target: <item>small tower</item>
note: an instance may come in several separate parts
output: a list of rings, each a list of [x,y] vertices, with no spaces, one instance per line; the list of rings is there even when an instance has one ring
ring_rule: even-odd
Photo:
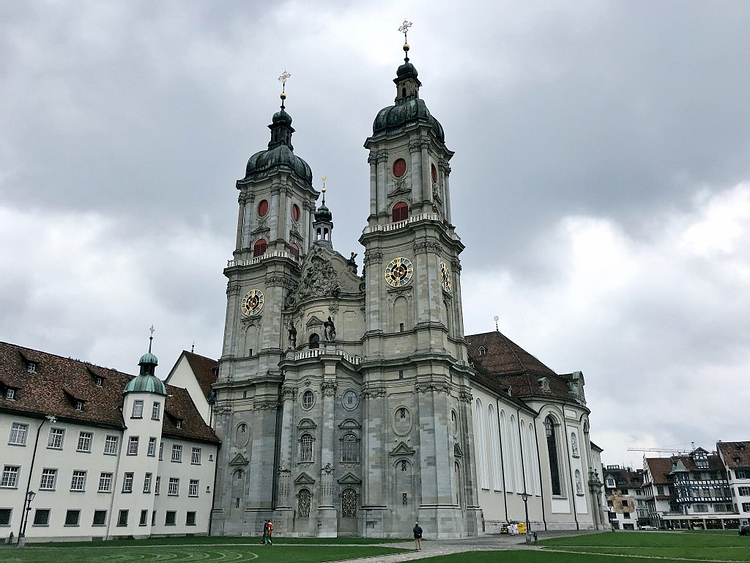
[[[156,478],[158,474],[158,453],[160,448],[165,400],[167,395],[165,384],[154,374],[159,359],[152,353],[153,334],[154,330],[152,326],[148,352],[139,359],[140,374],[130,380],[123,390],[123,400],[122,413],[125,428],[120,449],[120,461],[114,493],[116,497],[114,504],[119,512],[110,517],[111,532],[124,533],[123,527],[128,528],[134,537],[148,537],[151,533],[151,515],[153,510]],[[121,511],[128,511],[125,517],[120,516]]]
[[[322,246],[332,251],[333,247],[331,238],[333,229],[332,214],[325,204],[325,194],[326,190],[325,183],[326,179],[325,175],[322,179],[323,183],[322,190],[322,204],[317,209],[314,214],[313,230],[314,234],[314,244]]]

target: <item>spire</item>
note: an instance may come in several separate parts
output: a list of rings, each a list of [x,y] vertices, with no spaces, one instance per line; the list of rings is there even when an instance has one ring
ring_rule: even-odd
[[[123,390],[123,394],[134,392],[146,392],[159,394],[165,396],[167,395],[165,385],[159,378],[155,376],[155,370],[158,363],[158,359],[152,352],[153,333],[156,331],[153,326],[150,327],[149,348],[147,353],[142,356],[139,361],[140,371],[139,375],[130,380]]]
[[[325,246],[331,250],[333,249],[331,238],[333,227],[332,214],[325,204],[326,182],[327,178],[325,175],[322,179],[322,202],[320,207],[315,211],[314,216],[313,228],[315,235],[315,244]]]
[[[397,96],[395,100],[397,104],[402,104],[412,99],[418,98],[418,91],[421,83],[418,79],[418,73],[414,65],[410,62],[408,54],[410,49],[407,36],[409,29],[413,24],[409,21],[405,19],[398,31],[404,34],[404,43],[403,48],[405,56],[403,64],[398,67],[397,72],[397,77],[393,80],[397,88]]]
[[[285,92],[286,81],[292,76],[285,69],[278,79],[282,84],[282,91],[280,94],[281,103],[280,110],[273,115],[272,120],[272,124],[268,126],[271,130],[271,139],[268,146],[269,149],[281,145],[286,145],[293,150],[291,143],[291,137],[294,130],[291,125],[292,119],[285,109],[285,101],[287,96]]]
[[[409,28],[413,25],[413,23],[405,19],[401,26],[397,29],[404,34],[404,42],[403,49],[405,53],[405,62],[408,63],[409,61],[408,54],[409,48],[408,40],[407,36]]]
[[[158,359],[152,352],[153,333],[156,332],[152,324],[149,330],[150,332],[148,352],[142,356],[139,361],[140,371],[140,375],[154,375],[156,366],[158,365]]]

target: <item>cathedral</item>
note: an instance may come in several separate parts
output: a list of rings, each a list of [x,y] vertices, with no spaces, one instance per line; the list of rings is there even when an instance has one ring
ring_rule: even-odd
[[[428,538],[453,538],[498,532],[507,521],[530,522],[532,529],[595,529],[603,526],[596,461],[599,451],[590,441],[583,373],[557,374],[498,331],[469,336],[464,334],[459,257],[464,247],[451,220],[450,163],[453,152],[446,147],[444,130],[420,96],[421,81],[404,44],[405,59],[395,72],[396,101],[378,112],[365,142],[370,170],[369,209],[359,241],[364,248],[363,268],[336,251],[333,244],[333,214],[314,185],[310,166],[292,150],[293,127],[282,90],[282,107],[272,118],[268,148],[249,157],[244,178],[236,182],[240,205],[235,249],[224,273],[228,279],[225,330],[216,384],[213,426],[222,443],[218,458],[211,533],[217,535],[260,534],[264,520],[272,520],[278,535],[323,537],[354,536],[383,538],[407,536],[417,520]]]

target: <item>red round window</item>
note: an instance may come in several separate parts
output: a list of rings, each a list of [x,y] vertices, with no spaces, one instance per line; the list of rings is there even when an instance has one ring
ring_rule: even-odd
[[[267,200],[263,200],[259,203],[258,208],[258,215],[262,217],[266,215],[268,211],[269,206]]]
[[[393,165],[393,175],[399,178],[405,174],[406,168],[406,163],[404,159],[397,159]]]
[[[298,221],[300,216],[300,210],[299,208],[295,203],[292,207],[292,217],[294,221]]]
[[[432,164],[431,167],[431,174],[432,180],[433,182],[437,182],[437,172],[436,168],[434,164]]]

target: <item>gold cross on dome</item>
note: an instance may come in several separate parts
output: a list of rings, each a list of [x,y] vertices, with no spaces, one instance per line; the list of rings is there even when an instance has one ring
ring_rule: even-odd
[[[155,331],[155,329],[153,325],[152,325],[149,330],[150,330],[151,336],[153,336],[153,334]]]
[[[284,70],[284,72],[280,75],[278,79],[282,84],[282,93],[286,92],[285,91],[285,84],[287,80],[291,77],[291,74]]]
[[[398,31],[404,34],[404,42],[408,44],[407,38],[407,34],[409,29],[413,24],[409,21],[405,19],[401,26],[398,29]]]

